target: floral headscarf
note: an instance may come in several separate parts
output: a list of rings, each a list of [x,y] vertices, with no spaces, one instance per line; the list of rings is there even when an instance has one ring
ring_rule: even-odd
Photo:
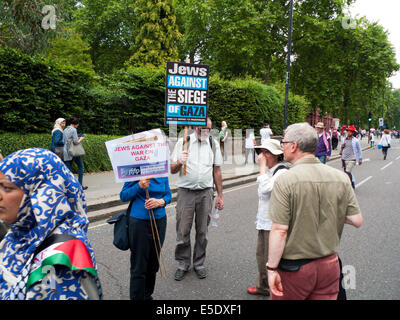
[[[35,251],[42,242],[51,234],[69,234],[84,242],[90,254],[95,268],[97,269],[93,250],[87,236],[88,225],[87,210],[85,196],[80,184],[60,159],[53,153],[45,149],[31,148],[18,151],[6,157],[0,164],[0,170],[13,183],[23,189],[25,194],[21,203],[16,222],[12,224],[10,230],[0,243],[0,300],[7,299],[21,272],[30,261]]]

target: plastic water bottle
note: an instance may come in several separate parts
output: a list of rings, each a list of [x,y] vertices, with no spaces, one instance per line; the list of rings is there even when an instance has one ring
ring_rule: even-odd
[[[213,227],[217,227],[218,225],[218,220],[220,215],[219,214],[219,206],[217,206],[217,207],[213,213],[211,219],[212,217],[212,225]]]

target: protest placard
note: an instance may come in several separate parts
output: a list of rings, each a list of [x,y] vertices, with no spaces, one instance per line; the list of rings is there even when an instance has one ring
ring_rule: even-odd
[[[169,174],[169,147],[167,138],[160,129],[155,129],[105,142],[107,151],[112,164],[116,182],[123,182],[139,180],[143,177],[147,176],[162,177],[167,177]]]
[[[166,73],[166,85],[165,98],[166,102],[165,115],[165,124],[190,125],[196,125],[205,126],[207,122],[208,94],[209,66],[205,65],[174,62],[167,62]]]

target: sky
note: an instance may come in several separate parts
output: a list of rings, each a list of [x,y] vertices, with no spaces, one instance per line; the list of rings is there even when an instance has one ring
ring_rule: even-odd
[[[352,17],[356,16],[356,17],[360,18],[364,15],[370,22],[378,22],[388,33],[388,39],[394,47],[396,52],[396,57],[397,63],[400,63],[400,18],[399,14],[400,10],[400,0],[358,0],[349,8]],[[400,89],[400,72],[397,72],[394,76],[389,79],[395,89]]]

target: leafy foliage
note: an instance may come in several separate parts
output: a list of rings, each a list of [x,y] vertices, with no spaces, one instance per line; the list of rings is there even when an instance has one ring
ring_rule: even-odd
[[[113,140],[122,136],[96,135],[87,134],[82,143],[85,150],[86,154],[83,158],[85,168],[85,172],[95,172],[113,170],[110,162],[105,144],[106,141]],[[0,143],[3,156],[6,156],[16,151],[23,149],[34,147],[48,149],[50,148],[51,140],[51,133],[43,134],[28,134],[8,133],[0,134]],[[73,172],[77,173],[77,168],[73,166]]]
[[[178,56],[178,49],[177,44],[181,37],[176,25],[175,6],[173,0],[154,0],[150,3],[146,0],[137,0],[135,11],[138,17],[137,22],[137,34],[135,39],[134,52],[129,60],[129,64],[136,67],[149,65],[155,67],[161,67],[165,65],[166,61],[175,61]]]
[[[31,132],[42,132],[53,127],[54,120],[61,116],[65,118],[72,115],[79,114],[85,109],[89,101],[86,93],[93,79],[89,73],[66,66],[61,66],[53,64],[47,64],[41,59],[37,57],[30,57],[10,48],[0,49],[0,126],[1,130],[12,132],[18,131]]]

